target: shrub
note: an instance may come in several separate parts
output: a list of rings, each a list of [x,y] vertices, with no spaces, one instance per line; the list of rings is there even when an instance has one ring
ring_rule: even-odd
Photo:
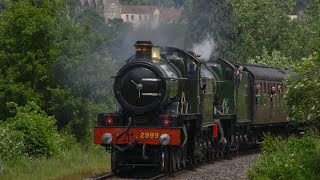
[[[29,85],[28,83],[14,83],[9,80],[5,78],[0,78],[0,119],[6,119],[12,117],[13,114],[10,113],[11,107],[5,104],[8,102],[14,102],[21,106],[25,105],[29,101],[33,101],[38,103],[36,104],[40,104],[41,100],[41,95],[33,90]]]
[[[265,140],[263,144],[263,149],[262,155],[260,160],[254,167],[249,170],[247,174],[250,179],[317,179],[320,175],[319,168],[320,170],[320,158],[319,135],[309,134],[299,138],[293,136],[286,140],[281,139],[268,136]]]
[[[21,141],[20,141],[23,134],[17,131],[13,131],[8,128],[8,127],[1,125],[0,126],[0,162],[1,164],[1,160],[8,160],[20,157],[24,152],[25,150],[24,143]]]
[[[59,146],[63,141],[57,131],[54,118],[47,116],[45,112],[40,109],[34,102],[31,102],[26,105],[27,106],[21,107],[16,106],[16,113],[15,117],[11,118],[5,122],[5,126],[13,133],[14,139],[9,134],[9,139],[12,138],[12,143],[17,143],[22,142],[24,145],[24,150],[26,155],[37,156],[43,156],[41,155],[50,156],[57,155],[59,152]]]
[[[320,75],[319,71],[320,65],[320,49],[319,52],[314,54],[308,58],[301,61],[293,70],[298,73],[300,77],[294,78],[290,78],[286,80],[288,90],[285,96],[285,99],[287,104],[291,110],[291,114],[290,115],[295,122],[301,122],[314,123],[316,127],[320,128],[319,124],[320,118],[320,100],[319,102],[320,96]]]

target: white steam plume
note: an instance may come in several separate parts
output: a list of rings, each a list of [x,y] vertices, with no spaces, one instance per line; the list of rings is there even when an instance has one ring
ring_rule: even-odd
[[[192,49],[192,51],[196,53],[196,54],[200,54],[202,59],[207,60],[207,62],[213,53],[217,53],[216,51],[217,46],[212,37],[207,36],[204,40],[199,43],[193,44]]]

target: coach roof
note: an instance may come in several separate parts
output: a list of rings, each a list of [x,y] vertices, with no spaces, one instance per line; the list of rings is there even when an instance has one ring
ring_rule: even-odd
[[[253,75],[255,80],[262,80],[279,81],[283,81],[287,75],[294,75],[294,72],[293,72],[289,70],[284,70],[277,68],[273,68],[265,66],[249,65],[244,65],[245,69],[247,69]]]

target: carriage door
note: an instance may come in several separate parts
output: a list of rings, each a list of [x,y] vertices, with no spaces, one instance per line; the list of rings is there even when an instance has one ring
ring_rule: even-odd
[[[250,91],[249,82],[249,73],[244,71],[243,71],[239,86],[237,90],[237,122],[240,123],[245,122],[249,122],[251,117],[249,117],[249,104],[251,98],[248,96],[250,96],[249,91]]]

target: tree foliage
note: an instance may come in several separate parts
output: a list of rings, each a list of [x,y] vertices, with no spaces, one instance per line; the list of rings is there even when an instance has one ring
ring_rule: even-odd
[[[82,10],[74,19],[70,15],[69,9],[65,1],[59,0],[49,1],[45,0],[37,1],[18,1],[9,3],[7,8],[0,13],[0,46],[4,48],[0,48],[0,76],[2,79],[0,83],[0,89],[5,91],[0,91],[0,109],[1,119],[5,120],[11,117],[10,108],[5,105],[9,102],[13,102],[21,106],[26,104],[30,101],[34,101],[45,111],[50,115],[55,115],[59,129],[69,127],[71,131],[75,133],[80,140],[89,135],[89,127],[93,122],[95,113],[100,110],[106,111],[111,108],[114,103],[113,99],[108,95],[112,94],[112,83],[110,76],[114,75],[114,62],[111,58],[107,58],[109,54],[108,47],[108,35],[105,31],[108,27],[96,14]]]
[[[23,105],[27,104],[27,102],[32,101],[37,102],[37,104],[42,105],[44,105],[43,104],[41,100],[42,98],[41,94],[37,93],[32,89],[30,85],[21,83],[17,83],[7,80],[3,77],[0,81],[0,105],[1,103],[0,110],[0,121],[2,118],[2,120],[13,116],[14,114],[10,113],[11,107],[6,104],[9,102],[14,102],[18,104]]]
[[[289,54],[295,59],[299,61],[303,58],[307,58],[315,52],[316,52],[318,47],[319,47],[320,37],[320,31],[318,27],[319,27],[320,23],[320,13],[319,15],[320,7],[320,2],[319,0],[315,0],[313,1],[306,1],[305,3],[305,7],[301,13],[298,17],[293,23],[295,24],[295,28],[292,34],[291,42],[287,52]]]
[[[106,111],[111,110],[114,104],[114,100],[112,97],[112,80],[110,77],[114,75],[114,61],[108,57],[111,50],[108,49],[109,37],[105,30],[109,28],[106,23],[94,12],[90,10],[84,10],[75,15],[75,22],[66,25],[66,30],[62,31],[61,37],[67,37],[67,40],[62,39],[56,44],[61,50],[57,55],[57,60],[55,64],[55,73],[59,86],[50,89],[51,94],[51,98],[49,102],[50,106],[48,111],[56,116],[60,128],[67,127],[75,134],[78,139],[84,139],[84,137],[90,137],[89,129],[93,124],[97,111]]]
[[[1,86],[7,90],[2,93],[2,110],[1,114],[7,114],[8,110],[4,108],[6,102],[15,102],[22,106],[29,100],[34,100],[42,106],[46,103],[39,103],[41,102],[45,102],[46,88],[56,84],[54,78],[53,71],[53,66],[55,58],[55,50],[53,46],[55,39],[54,30],[59,28],[58,25],[58,20],[61,12],[54,8],[63,8],[63,4],[57,1],[45,2],[47,3],[42,3],[40,7],[35,7],[29,2],[20,2],[10,3],[7,9],[0,13],[0,46],[2,47],[0,50],[0,64],[1,68],[0,73],[2,80]]]
[[[287,1],[265,0],[247,0],[243,1],[235,0],[230,0],[233,8],[232,14],[233,22],[236,26],[237,32],[237,40],[234,46],[236,56],[234,60],[239,61],[246,61],[261,55],[265,49],[270,56],[273,51],[279,51],[286,57],[290,59],[294,62],[298,62],[303,58],[309,57],[316,49],[319,39],[319,31],[317,27],[319,27],[319,1],[307,1],[293,0]],[[288,16],[299,11],[298,15],[296,19],[290,19]]]
[[[237,58],[236,60],[245,61],[251,58],[258,56],[262,54],[264,48],[270,53],[275,50],[282,51],[287,48],[290,44],[292,27],[291,22],[288,17],[291,12],[294,5],[293,0],[288,1],[266,0],[231,0],[233,7],[232,17],[238,31],[237,35],[237,39],[235,46]]]
[[[188,0],[186,3],[186,13],[188,21],[188,31],[187,33],[190,37],[192,43],[198,43],[202,41],[208,37],[213,38],[214,41],[218,46],[217,50],[219,55],[224,58],[229,58],[233,56],[231,49],[231,46],[235,40],[235,30],[231,22],[231,15],[232,11],[230,3],[226,1],[214,0]]]
[[[287,84],[288,91],[285,97],[288,104],[291,110],[291,117],[298,122],[312,122],[319,125],[320,123],[320,75],[319,71],[320,65],[320,57],[319,53],[316,53],[299,63],[297,65],[294,69],[300,76],[297,78],[290,78],[287,80]]]
[[[290,68],[294,62],[293,61],[292,59],[287,57],[284,55],[279,51],[272,51],[272,52],[270,55],[269,52],[265,49],[267,48],[263,48],[262,54],[253,58],[248,60],[248,63],[253,64],[266,65],[270,67],[279,68]]]
[[[31,4],[33,3],[11,3],[7,9],[1,13],[0,17],[1,21],[0,28],[0,46],[2,47],[0,51],[0,58],[1,74],[8,79],[14,81],[28,84],[29,83],[35,91],[43,91],[45,87],[52,84],[53,79],[51,69],[54,59],[52,47],[54,40],[54,29],[59,29],[58,22],[59,17],[62,13],[55,8],[63,7],[63,4],[58,1],[50,1],[41,4],[41,7],[36,7]]]

